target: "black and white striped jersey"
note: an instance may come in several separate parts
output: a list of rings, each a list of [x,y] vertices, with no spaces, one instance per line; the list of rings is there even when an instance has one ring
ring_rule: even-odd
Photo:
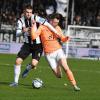
[[[24,27],[28,28],[29,26],[30,28],[34,19],[36,23],[35,22],[36,28],[35,30],[38,28],[39,24],[44,24],[46,20],[45,19],[40,17],[33,14],[31,18],[30,19],[26,19],[24,16],[19,19],[17,23],[16,32],[16,36],[18,36],[23,35],[24,37],[24,41],[25,43],[34,44],[40,44],[41,43],[40,38],[41,37],[37,37],[33,42],[31,39],[31,37],[28,32],[23,33],[22,30]]]

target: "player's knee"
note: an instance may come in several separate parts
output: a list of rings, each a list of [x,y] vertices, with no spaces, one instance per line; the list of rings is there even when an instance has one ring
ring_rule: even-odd
[[[32,59],[32,66],[35,67],[37,66],[38,62],[38,61],[34,59],[33,61]]]
[[[20,65],[21,64],[23,60],[21,58],[17,58],[15,63],[17,64],[15,65]]]

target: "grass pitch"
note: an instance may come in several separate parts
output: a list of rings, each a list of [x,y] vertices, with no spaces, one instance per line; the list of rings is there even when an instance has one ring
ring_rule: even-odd
[[[21,78],[21,74],[20,77],[19,82],[19,86],[15,88],[13,87],[9,87],[9,84],[13,81],[14,67],[13,67],[16,57],[16,55],[4,54],[0,54],[0,100],[100,100],[100,61],[86,60],[72,59],[68,59],[68,63],[70,67],[73,72],[79,86],[80,86],[81,90],[80,92],[75,92],[69,82],[65,75],[64,71],[63,73],[63,77],[61,79],[57,79],[54,75],[49,67],[49,66],[44,57],[42,57],[40,61],[36,70],[31,70],[28,76],[24,79]],[[43,80],[45,86],[40,89],[33,89],[31,83],[32,85],[32,80],[38,77]],[[31,61],[31,57],[30,57],[24,61],[22,65],[22,73],[25,68],[27,63]],[[66,84],[67,84],[67,86],[63,85]]]

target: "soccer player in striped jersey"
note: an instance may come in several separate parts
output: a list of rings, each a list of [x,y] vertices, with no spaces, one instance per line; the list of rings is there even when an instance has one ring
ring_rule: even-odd
[[[35,68],[37,66],[38,62],[39,61],[42,54],[43,49],[42,46],[39,35],[36,39],[32,40],[31,39],[30,32],[31,26],[34,22],[35,28],[34,26],[34,31],[36,31],[40,23],[41,24],[42,24],[46,26],[52,31],[56,33],[58,32],[46,21],[47,20],[36,15],[32,14],[32,6],[30,5],[26,5],[25,9],[24,10],[24,15],[18,20],[17,25],[16,32],[16,36],[24,35],[22,36],[24,36],[24,43],[21,48],[17,55],[17,56],[14,67],[14,83],[13,81],[10,85],[11,87],[14,86],[18,86],[19,77],[21,72],[21,65],[24,60],[31,54],[32,54],[32,60],[30,65],[29,66],[33,68]]]

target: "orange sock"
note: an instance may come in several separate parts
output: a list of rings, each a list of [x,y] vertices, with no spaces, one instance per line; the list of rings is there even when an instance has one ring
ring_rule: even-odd
[[[66,71],[66,74],[72,85],[76,85],[76,83],[75,79],[71,70],[70,69]]]

